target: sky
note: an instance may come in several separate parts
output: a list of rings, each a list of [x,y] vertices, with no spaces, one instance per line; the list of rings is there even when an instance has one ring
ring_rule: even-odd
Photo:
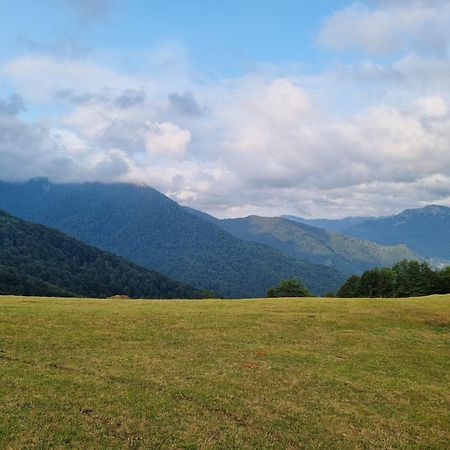
[[[17,181],[44,176],[56,182],[130,182],[151,185],[180,203],[223,217],[291,214],[303,216],[333,218],[358,215],[384,215],[433,203],[450,206],[450,1],[442,0],[53,0],[0,0],[0,180]]]

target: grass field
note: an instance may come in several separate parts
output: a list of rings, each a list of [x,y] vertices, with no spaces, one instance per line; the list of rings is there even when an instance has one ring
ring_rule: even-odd
[[[167,301],[56,299],[0,297],[0,448],[118,448],[240,449],[244,448],[371,449],[393,448],[450,449],[450,296],[415,299],[306,299]]]

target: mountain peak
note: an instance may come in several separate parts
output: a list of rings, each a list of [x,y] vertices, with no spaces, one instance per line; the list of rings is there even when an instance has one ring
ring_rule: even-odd
[[[450,216],[450,208],[445,206],[432,204],[424,207],[423,208],[407,209],[397,215],[397,217],[402,217],[423,216]]]
[[[445,206],[439,205],[429,205],[423,208],[424,213],[425,212],[436,215],[436,214],[440,214],[444,213],[445,214],[449,214],[450,212],[450,208]]]

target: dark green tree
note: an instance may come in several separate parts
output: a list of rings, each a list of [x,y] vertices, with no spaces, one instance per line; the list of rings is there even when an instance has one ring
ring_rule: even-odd
[[[377,268],[364,272],[359,281],[356,292],[359,296],[374,297],[391,297],[394,295],[395,287],[395,276],[392,270],[388,268]]]
[[[450,293],[450,267],[447,267],[443,269],[438,273],[438,291],[441,295],[442,294]]]
[[[338,297],[402,297],[423,296],[435,294],[443,294],[450,293],[450,268],[445,268],[441,270],[434,269],[426,262],[409,261],[403,260],[394,265],[392,268],[378,268],[366,271],[359,277],[355,275],[349,278],[340,289],[337,294]]]
[[[278,285],[271,288],[267,291],[267,296],[272,298],[279,297],[307,297],[312,295],[305,286],[298,280],[294,278],[289,278],[291,279],[282,280]]]
[[[346,281],[338,291],[337,293],[337,297],[346,298],[358,297],[359,293],[359,283],[360,277],[356,275],[353,275]]]
[[[400,297],[421,296],[428,295],[436,291],[435,282],[435,278],[432,268],[426,263],[420,263],[416,261],[411,261],[403,260],[393,266],[393,270],[396,278],[396,291],[395,296]]]

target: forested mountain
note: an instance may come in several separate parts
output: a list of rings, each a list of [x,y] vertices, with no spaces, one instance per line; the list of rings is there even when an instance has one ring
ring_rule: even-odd
[[[373,217],[347,217],[340,219],[306,219],[298,216],[288,215],[284,215],[280,217],[296,222],[327,230],[337,232],[341,232],[347,228],[351,226],[359,224],[369,220],[373,220],[377,218]]]
[[[217,224],[230,233],[242,239],[267,244],[298,260],[331,266],[343,273],[348,274],[360,273],[375,266],[389,266],[403,259],[419,259],[421,258],[404,245],[386,246],[368,241],[331,232],[301,223],[278,217],[266,217],[250,216],[245,218],[220,220],[199,211],[188,209],[192,214],[199,214]]]
[[[385,244],[396,244],[403,243],[421,255],[430,258],[434,258],[450,260],[450,208],[435,205],[431,205],[420,209],[409,209],[393,216],[369,220],[362,223],[352,225],[342,230],[345,234],[371,240]]]
[[[172,280],[157,273],[140,267],[122,258],[89,246],[52,229],[18,219],[0,211],[0,294],[64,296],[103,297],[119,294],[123,294],[137,298],[200,298],[204,293],[191,287]]]
[[[194,215],[167,197],[150,187],[125,184],[106,184],[94,183],[72,184],[54,184],[45,179],[36,179],[26,183],[0,183],[0,208],[26,219],[53,227],[87,243],[126,257],[134,262],[200,288],[213,290],[223,296],[238,297],[264,296],[267,289],[285,278],[299,278],[315,294],[338,288],[346,277],[332,268],[297,261],[269,246],[239,239],[205,218]]]

